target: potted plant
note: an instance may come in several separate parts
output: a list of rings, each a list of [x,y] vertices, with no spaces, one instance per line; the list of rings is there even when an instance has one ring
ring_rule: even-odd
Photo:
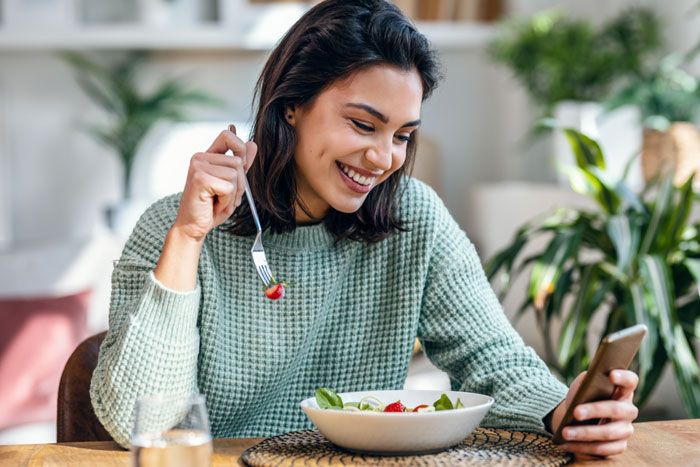
[[[148,132],[159,122],[168,121],[185,121],[189,119],[187,111],[192,105],[218,105],[222,102],[217,98],[201,91],[191,89],[179,78],[168,78],[157,85],[153,91],[145,92],[140,89],[136,75],[148,57],[144,51],[129,52],[122,60],[108,65],[96,62],[83,55],[72,52],[65,52],[60,55],[75,69],[78,84],[93,101],[107,113],[108,124],[86,124],[86,130],[100,142],[108,146],[118,155],[123,167],[123,201],[117,206],[108,209],[108,224],[117,231],[123,230],[119,227],[121,217],[134,218],[128,212],[141,209],[140,202],[133,203],[131,185],[131,175],[139,145]]]
[[[700,115],[700,81],[682,68],[697,52],[697,48],[685,58],[679,54],[672,54],[661,60],[656,68],[638,75],[606,102],[606,110],[613,110],[622,106],[636,105],[640,110],[644,130],[642,147],[641,164],[645,180],[649,181],[667,166],[674,170],[674,182],[678,185],[682,184],[693,174],[700,171],[700,130],[695,123]],[[700,178],[696,178],[695,190],[700,189]]]
[[[672,182],[672,175],[668,174],[650,183],[639,196],[622,181],[611,185],[601,174],[605,166],[605,156],[596,141],[571,128],[563,131],[576,157],[576,164],[565,169],[574,190],[591,198],[598,205],[595,210],[562,208],[542,219],[534,220],[518,230],[512,243],[497,253],[485,266],[489,278],[501,277],[500,294],[506,294],[514,277],[532,265],[526,297],[519,310],[517,317],[530,310],[534,313],[545,344],[546,362],[568,382],[588,366],[590,355],[586,343],[587,337],[601,338],[606,334],[636,323],[647,324],[649,332],[634,363],[634,369],[640,374],[640,384],[636,395],[638,404],[642,407],[655,387],[665,367],[672,366],[681,400],[689,416],[700,417],[700,375],[696,346],[700,337],[700,244],[698,240],[699,223],[689,223],[688,218],[696,198],[691,188],[692,177],[678,188]],[[543,250],[526,257],[522,253],[532,240],[543,235],[549,240]],[[600,335],[590,336],[592,320],[603,317],[606,325]],[[563,323],[556,344],[552,339],[553,323]]]
[[[502,31],[490,45],[488,51],[492,59],[509,67],[518,81],[524,86],[543,117],[554,117],[561,125],[575,128],[595,137],[605,135],[602,145],[627,154],[636,150],[639,131],[636,114],[620,116],[618,128],[600,129],[603,111],[600,103],[621,79],[640,73],[644,63],[660,45],[658,21],[651,11],[635,8],[624,11],[616,18],[597,28],[588,21],[571,19],[555,11],[544,11],[525,21],[515,20],[504,23]],[[573,160],[567,142],[556,132],[553,141],[555,159],[568,164]],[[615,166],[607,169],[618,177],[624,165],[624,161],[611,161]],[[535,126],[534,134],[538,134],[543,127]],[[616,121],[608,119],[607,125],[616,125]]]

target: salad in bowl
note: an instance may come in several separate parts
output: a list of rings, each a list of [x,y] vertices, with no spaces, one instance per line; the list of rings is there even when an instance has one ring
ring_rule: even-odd
[[[304,400],[300,404],[302,410],[322,434],[335,445],[351,451],[376,454],[395,455],[437,452],[457,444],[466,438],[473,429],[477,427],[495,400],[491,397],[474,393],[451,391],[412,390],[370,391],[338,393],[328,388],[319,388],[314,396]]]

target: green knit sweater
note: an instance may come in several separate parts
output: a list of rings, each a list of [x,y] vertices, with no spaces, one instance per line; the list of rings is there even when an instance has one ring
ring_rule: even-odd
[[[284,298],[275,302],[265,298],[250,256],[252,237],[238,237],[215,228],[206,238],[199,263],[197,289],[186,294],[170,290],[157,282],[152,274],[165,237],[177,214],[179,194],[158,201],[140,218],[113,272],[109,327],[92,380],[91,399],[98,418],[119,444],[127,445],[133,418],[133,406],[138,396],[161,393],[184,396],[197,390],[206,396],[212,432],[215,437],[251,437],[266,436],[312,427],[297,404],[323,385],[339,392],[403,388],[415,338],[419,338],[430,360],[450,375],[452,389],[489,394],[496,399],[483,425],[544,432],[542,418],[565,397],[566,387],[555,379],[532,349],[526,346],[507,320],[484,274],[475,249],[432,190],[416,180],[408,179],[397,209],[411,231],[397,233],[376,244],[348,240],[337,242],[322,224],[300,227],[291,233],[262,235],[271,270],[291,283]]]

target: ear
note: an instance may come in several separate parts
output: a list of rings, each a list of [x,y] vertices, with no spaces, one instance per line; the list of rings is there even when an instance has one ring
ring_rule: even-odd
[[[289,106],[285,108],[284,117],[285,121],[293,127],[296,125],[297,119],[297,113],[298,106]]]

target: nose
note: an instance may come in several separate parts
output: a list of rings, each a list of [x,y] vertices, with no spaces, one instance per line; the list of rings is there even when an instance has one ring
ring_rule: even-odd
[[[365,151],[365,157],[369,163],[378,169],[385,171],[388,171],[392,165],[392,156],[391,145],[374,145]]]

